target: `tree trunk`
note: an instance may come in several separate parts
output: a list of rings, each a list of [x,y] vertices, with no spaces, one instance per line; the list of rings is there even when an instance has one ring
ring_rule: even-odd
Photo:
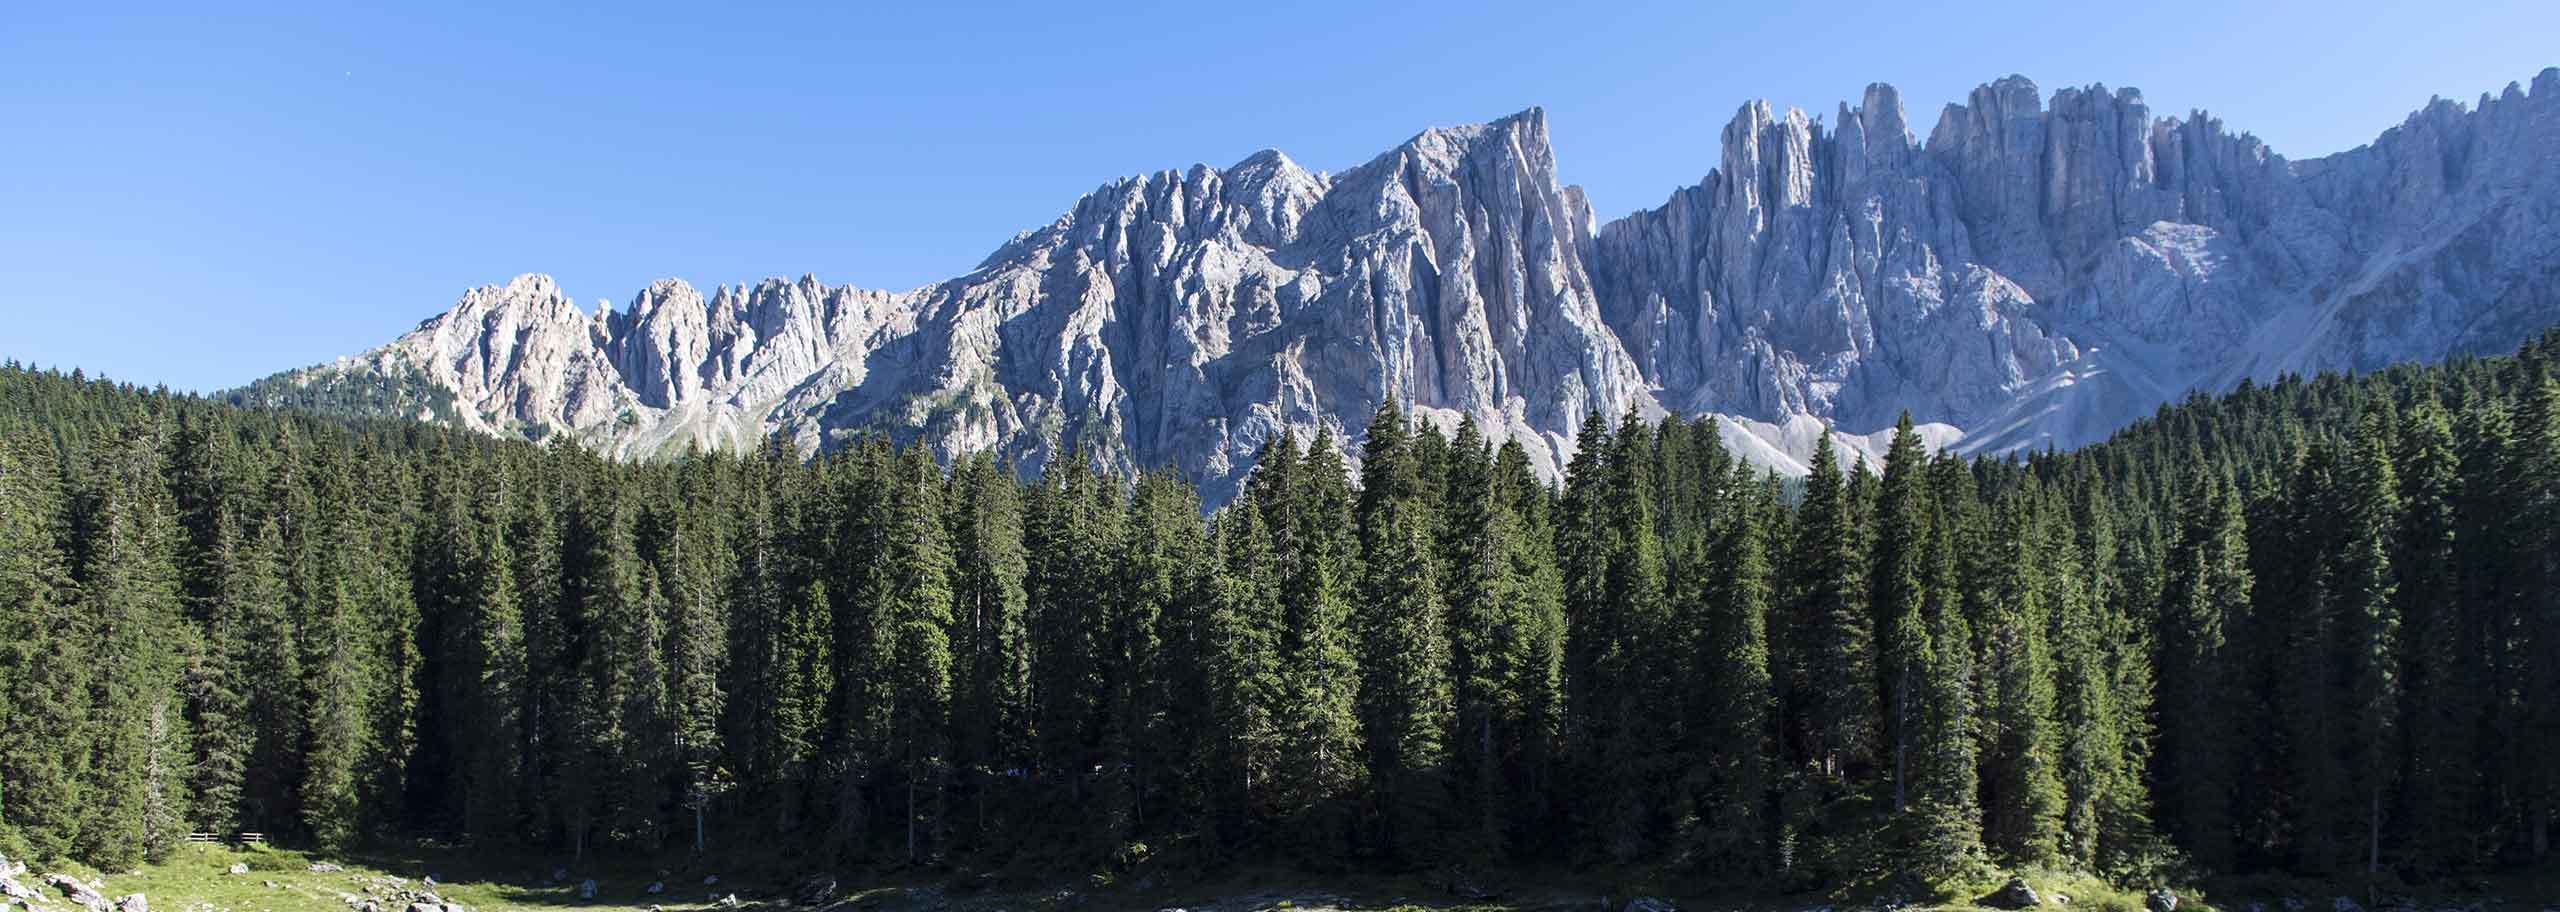
[[[2381,789],[2377,786],[2372,792],[2369,798],[2368,866],[2367,873],[2369,878],[2378,875],[2379,865],[2379,833],[2382,816],[2381,809]]]
[[[1908,727],[1907,719],[1908,699],[1908,669],[1898,670],[1894,698],[1894,721],[1895,737],[1893,810],[1898,814],[1906,809],[1906,783]]]

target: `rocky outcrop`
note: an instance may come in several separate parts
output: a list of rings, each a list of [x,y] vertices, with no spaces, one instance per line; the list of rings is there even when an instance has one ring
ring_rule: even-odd
[[[2510,348],[2560,309],[2560,69],[2470,106],[2436,101],[2365,148],[2296,163],[2205,114],[2155,118],[2138,91],[2094,86],[2046,94],[2020,76],[1980,86],[1919,137],[1892,87],[1877,84],[1826,119],[1754,101],[1724,128],[1709,176],[1650,210],[1599,226],[1578,190],[1560,183],[1542,111],[1429,132],[1338,176],[1308,171],[1278,152],[1105,184],[1048,225],[1017,235],[966,276],[894,293],[778,279],[702,292],[676,279],[656,282],[619,310],[583,311],[542,275],[478,289],[393,343],[359,357],[262,381],[261,402],[296,402],[277,390],[324,387],[339,402],[352,376],[399,387],[371,401],[496,434],[565,435],[626,458],[749,444],[776,433],[811,451],[869,432],[927,444],[943,455],[988,448],[1026,471],[1071,453],[1123,470],[1168,466],[1201,481],[1213,503],[1230,495],[1260,447],[1285,431],[1333,430],[1354,458],[1365,417],[1389,395],[1444,426],[1470,416],[1554,478],[1589,415],[1715,413],[1729,445],[1781,471],[1798,472],[1828,425],[1844,463],[1882,449],[1867,433],[1911,410],[1933,443],[1975,453],[2086,443],[2188,391],[2296,372]]]

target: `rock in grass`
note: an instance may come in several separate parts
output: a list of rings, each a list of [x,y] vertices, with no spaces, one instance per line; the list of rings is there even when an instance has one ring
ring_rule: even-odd
[[[344,871],[342,867],[333,863],[321,862],[312,864],[308,867],[311,873],[336,873]]]
[[[105,897],[96,890],[72,877],[57,873],[47,873],[39,879],[62,893],[65,898],[76,904],[94,911],[109,908]]]
[[[141,893],[134,893],[118,898],[115,902],[116,912],[149,912],[147,897]]]
[[[592,879],[586,879],[579,884],[578,891],[580,899],[593,899],[597,891],[597,882]]]
[[[2001,888],[1982,900],[1984,905],[2002,909],[2026,909],[2040,907],[2043,901],[2023,877],[2012,876]]]
[[[33,901],[41,895],[33,889],[17,881],[11,873],[0,869],[0,899]]]
[[[236,876],[250,873],[250,866],[244,862],[236,862],[226,867],[226,874]]]
[[[2144,897],[2145,908],[2150,912],[2174,912],[2179,902],[2177,895],[2166,887],[2159,887],[2147,892]]]

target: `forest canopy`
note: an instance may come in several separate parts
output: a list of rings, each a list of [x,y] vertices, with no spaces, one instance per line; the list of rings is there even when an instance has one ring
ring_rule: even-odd
[[[1243,494],[1213,512],[1175,475],[1109,476],[1070,456],[1029,478],[983,454],[941,465],[923,448],[868,436],[807,460],[786,446],[634,464],[418,424],[255,409],[8,365],[0,389],[0,851],[116,866],[164,854],[188,832],[253,830],[331,850],[408,836],[579,853],[759,845],[846,863],[1091,862],[1140,852],[1399,870],[1526,861],[1667,866],[1736,882],[1805,885],[2038,864],[2136,880],[2168,869],[2439,875],[2547,858],[2560,791],[2560,334],[2511,356],[2279,382],[2185,401],[2084,451],[1976,461],[1927,453],[1906,420],[1881,465],[1842,468],[1825,442],[1809,478],[1786,482],[1731,457],[1712,423],[1591,415],[1562,484],[1542,483],[1519,447],[1379,406],[1350,469],[1332,435],[1268,440]]]

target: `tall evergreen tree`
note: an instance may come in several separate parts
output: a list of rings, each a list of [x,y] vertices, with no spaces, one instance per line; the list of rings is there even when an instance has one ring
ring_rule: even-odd
[[[665,639],[667,705],[672,729],[672,758],[680,803],[691,812],[691,844],[696,853],[708,849],[708,813],[711,802],[731,786],[730,775],[722,760],[725,749],[721,722],[726,695],[723,683],[728,662],[728,608],[725,592],[734,573],[733,562],[712,510],[719,495],[709,474],[719,464],[711,462],[712,469],[687,473],[681,499],[695,508],[673,518],[654,572],[669,612]]]
[[[1870,588],[1875,617],[1877,666],[1880,674],[1885,736],[1890,745],[1893,810],[1898,813],[1905,809],[1916,683],[1926,631],[1927,571],[1926,549],[1932,532],[1926,456],[1907,410],[1898,418],[1887,454],[1876,512],[1874,559]]]
[[[2059,531],[2049,532],[2050,561],[2061,569],[2050,590],[2048,630],[2053,664],[2059,774],[2064,793],[2060,855],[2077,869],[2096,868],[2107,809],[2118,790],[2128,787],[2118,771],[2126,750],[2109,638],[2116,627],[2111,615],[2116,557],[2112,517],[2082,495],[2067,515],[2078,536]]]
[[[2347,470],[2346,548],[2336,580],[2342,646],[2352,715],[2344,745],[2349,753],[2349,773],[2365,813],[2365,869],[2368,877],[2380,873],[2385,806],[2396,786],[2402,758],[2401,701],[2403,678],[2397,572],[2391,559],[2400,535],[2401,509],[2387,418],[2369,412],[2360,428]]]
[[[1299,466],[1288,502],[1295,508],[1288,521],[1291,549],[1284,554],[1283,599],[1286,615],[1282,642],[1285,679],[1289,682],[1288,715],[1278,724],[1300,747],[1279,772],[1280,815],[1300,849],[1324,855],[1341,851],[1348,832],[1340,815],[1341,803],[1363,780],[1361,721],[1356,708],[1361,677],[1352,609],[1359,551],[1347,470],[1331,433],[1319,431]]]
[[[899,461],[891,528],[886,536],[888,584],[883,591],[893,602],[884,614],[895,627],[888,667],[890,715],[886,756],[897,765],[904,796],[904,842],[909,863],[922,859],[928,838],[940,828],[940,803],[948,754],[953,658],[949,636],[952,620],[951,565],[939,499],[941,474],[921,449],[912,449]]]
[[[1023,539],[1021,495],[1015,480],[990,457],[983,456],[962,462],[954,475],[952,516],[954,623],[954,671],[952,767],[967,777],[973,839],[989,837],[991,792],[1013,772],[1027,768],[1031,757],[1031,661],[1025,581],[1029,569]]]
[[[448,663],[450,707],[465,721],[449,727],[451,756],[463,758],[456,783],[461,788],[462,832],[476,841],[507,843],[523,835],[522,745],[527,679],[524,621],[510,530],[515,505],[503,470],[483,477],[475,487],[479,493],[461,530],[466,536],[455,607],[461,615],[444,620],[455,631],[456,653]]]
[[[1207,588],[1204,574],[1210,554],[1195,490],[1164,472],[1151,472],[1139,479],[1129,505],[1127,529],[1115,590],[1121,597],[1109,601],[1110,697],[1109,751],[1125,775],[1116,780],[1116,805],[1127,810],[1129,829],[1145,828],[1171,813],[1183,791],[1181,771],[1190,734],[1199,724],[1188,701],[1176,701],[1175,694],[1197,691],[1200,661],[1193,634],[1206,610]]]
[[[92,737],[85,796],[89,803],[76,845],[83,856],[113,867],[165,856],[186,832],[188,746],[178,689],[182,656],[193,647],[194,630],[185,624],[177,555],[179,530],[174,507],[162,482],[163,456],[153,427],[138,425],[105,444],[82,496],[79,559],[76,563],[85,621],[79,628],[95,644],[87,726]]]
[[[1937,520],[1930,525],[1922,563],[1926,581],[1922,603],[1923,627],[1912,647],[1911,703],[1918,710],[1910,716],[1909,753],[1910,845],[1922,873],[1939,876],[1961,874],[1978,862],[1983,848],[1979,803],[1977,676],[1973,638],[1964,591],[1965,558],[1987,545],[1975,503],[1976,491],[1970,470],[1954,459],[1940,459],[1929,466],[1929,492],[1936,505]]]
[[[2461,470],[2449,417],[2430,388],[2404,414],[2398,441],[2401,524],[2391,562],[2398,576],[2395,608],[2406,627],[2405,723],[2409,776],[2406,807],[2413,834],[2408,844],[2420,869],[2441,872],[2478,855],[2479,741],[2489,700],[2480,671],[2487,661],[2468,629],[2462,581],[2462,541],[2460,533]]]
[[[234,574],[242,608],[239,667],[252,670],[263,683],[249,690],[240,721],[249,742],[239,823],[258,832],[288,832],[298,826],[304,715],[300,689],[300,654],[285,561],[286,549],[281,524],[272,516],[261,522],[255,534],[238,553]],[[503,753],[513,747],[512,742],[502,742],[493,749]]]
[[[1282,675],[1280,644],[1284,632],[1277,556],[1255,492],[1219,514],[1217,588],[1201,638],[1199,662],[1208,705],[1195,760],[1203,778],[1201,789],[1209,823],[1207,830],[1220,849],[1249,839],[1251,823],[1267,815],[1276,803],[1272,785],[1290,745],[1278,722],[1286,711],[1287,684]]]
[[[2560,341],[2545,335],[2519,389],[2507,484],[2518,529],[2511,565],[2525,595],[2512,605],[2513,620],[2500,626],[2513,639],[2506,678],[2514,688],[2508,738],[2507,785],[2515,791],[2522,847],[2532,858],[2547,859],[2552,855],[2553,828],[2560,827],[2560,774],[2548,760],[2560,754]]]
[[[1508,846],[1515,810],[1510,798],[1524,739],[1530,736],[1532,675],[1536,674],[1538,621],[1531,580],[1523,578],[1522,552],[1531,546],[1510,497],[1497,487],[1495,455],[1471,418],[1463,422],[1453,443],[1446,485],[1447,591],[1452,704],[1451,779],[1462,796],[1458,803],[1467,821],[1459,837],[1478,858],[1499,857]]]
[[[1790,683],[1784,712],[1800,745],[1794,755],[1829,777],[1845,776],[1866,766],[1876,746],[1875,657],[1872,623],[1867,607],[1867,572],[1861,511],[1827,434],[1818,439],[1799,515],[1790,585],[1792,630],[1788,640]]]
[[[1359,706],[1371,786],[1376,796],[1380,844],[1407,861],[1429,861],[1446,827],[1448,739],[1452,708],[1448,671],[1449,645],[1442,617],[1433,504],[1429,502],[1426,470],[1401,411],[1391,398],[1380,405],[1366,432],[1358,515],[1361,543],[1360,665],[1362,672]]]
[[[0,838],[13,837],[39,858],[59,857],[71,852],[85,821],[89,748],[81,734],[89,730],[89,671],[81,601],[68,576],[61,545],[64,505],[58,470],[48,449],[23,430],[0,432],[0,696],[9,708],[11,723],[0,727]]]
[[[2236,857],[2239,822],[2233,815],[2233,797],[2239,783],[2244,720],[2234,715],[2227,695],[2246,678],[2231,669],[2231,633],[2248,625],[2252,577],[2242,515],[2237,500],[2193,453],[2189,455],[2190,475],[2180,489],[2176,541],[2168,557],[2163,586],[2160,641],[2162,748],[2157,754],[2165,819],[2183,846],[2205,864],[2226,869]]]
[[[2057,859],[2062,835],[2064,794],[2059,775],[2059,735],[2055,723],[2054,677],[2048,635],[2049,592],[2043,575],[2051,571],[2039,556],[2046,531],[2037,520],[2037,495],[2032,488],[2006,494],[2000,503],[1998,530],[2003,568],[1985,633],[1988,745],[1981,772],[1989,811],[1988,843],[2014,862],[2033,864]]]
[[[1737,469],[1729,480],[1723,527],[1717,531],[1708,566],[1713,583],[1702,592],[1705,602],[1692,664],[1703,675],[1693,724],[1703,780],[1696,812],[1703,823],[1698,848],[1702,864],[1713,873],[1743,878],[1765,873],[1774,855],[1770,808],[1776,761],[1772,731],[1775,695],[1767,623],[1773,597],[1765,517],[1778,506],[1760,496],[1762,490],[1747,469]]]

